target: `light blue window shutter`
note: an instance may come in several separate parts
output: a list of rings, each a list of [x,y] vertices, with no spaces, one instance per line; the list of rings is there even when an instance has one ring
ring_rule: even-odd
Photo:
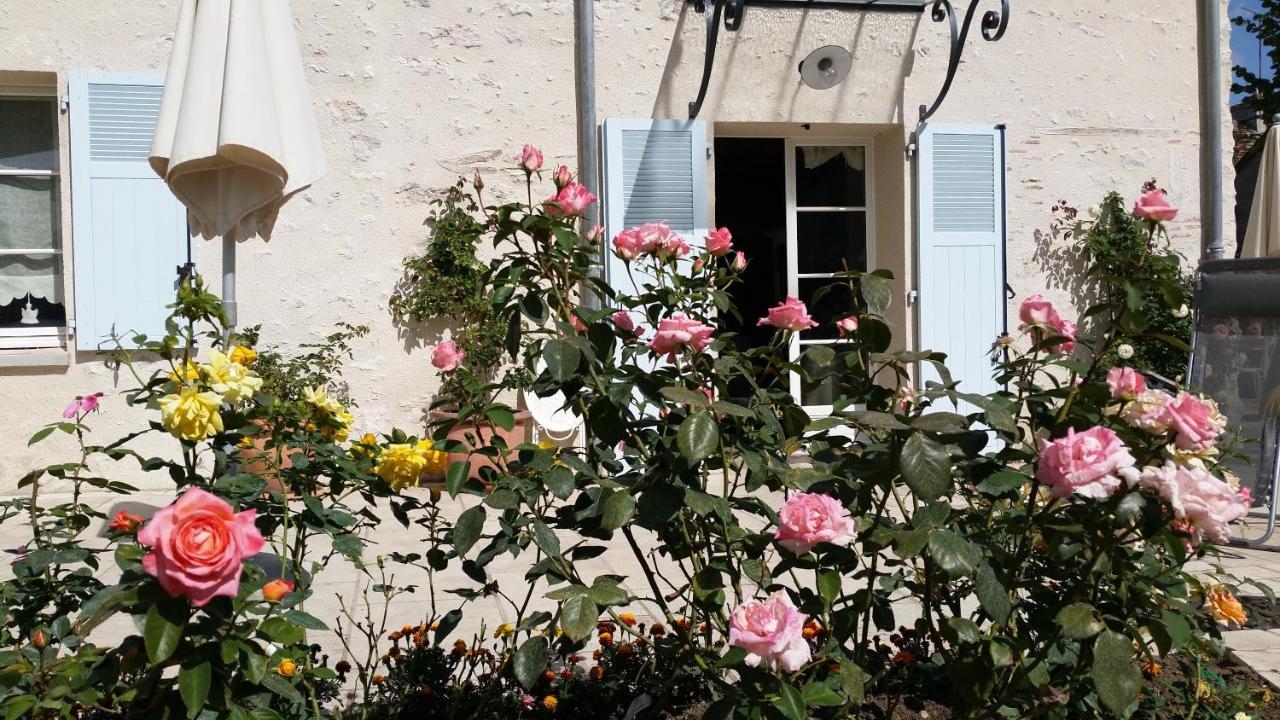
[[[699,120],[608,118],[603,125],[604,195],[605,228],[609,239],[623,229],[647,223],[665,221],[692,245],[700,248],[708,228],[706,125]],[[635,292],[622,261],[608,252],[604,275],[612,288],[630,294]],[[642,277],[632,268],[636,282],[642,284],[650,278]]]
[[[964,392],[989,393],[1000,388],[993,378],[992,345],[1006,328],[1003,130],[985,125],[927,124],[919,132],[918,193],[918,347],[947,354],[947,367]],[[940,380],[930,364],[922,364],[923,382]]]
[[[153,339],[163,336],[167,305],[173,302],[180,268],[191,260],[191,245],[184,208],[147,163],[163,86],[161,76],[114,73],[72,73],[69,78],[73,241],[76,343],[77,350],[107,349],[112,331],[126,339],[139,332]]]

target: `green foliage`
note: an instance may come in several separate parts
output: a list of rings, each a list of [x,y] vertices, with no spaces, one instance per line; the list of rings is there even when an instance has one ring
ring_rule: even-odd
[[[1256,13],[1243,14],[1232,18],[1232,23],[1253,35],[1262,43],[1266,64],[1270,65],[1269,72],[1263,67],[1256,73],[1243,66],[1234,66],[1235,81],[1232,86],[1232,92],[1247,95],[1245,103],[1264,114],[1267,119],[1280,112],[1280,0],[1257,0]]]
[[[1156,226],[1132,216],[1123,197],[1113,191],[1107,195],[1092,217],[1081,218],[1077,210],[1063,203],[1056,208],[1060,214],[1057,229],[1078,242],[1081,254],[1088,268],[1089,291],[1098,305],[1085,312],[1096,330],[1100,325],[1109,324],[1115,326],[1097,368],[1104,373],[1115,364],[1133,367],[1141,372],[1157,374],[1171,381],[1180,382],[1186,370],[1192,329],[1189,309],[1193,298],[1193,275],[1183,270],[1183,259],[1169,247],[1167,236],[1162,226]],[[1126,359],[1119,355],[1123,346],[1126,354],[1132,348],[1132,355]],[[1124,309],[1112,315],[1106,315],[1106,308]],[[1153,180],[1143,188],[1144,192],[1156,188]]]

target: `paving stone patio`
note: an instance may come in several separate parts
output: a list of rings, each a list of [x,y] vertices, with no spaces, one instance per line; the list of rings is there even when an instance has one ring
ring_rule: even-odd
[[[333,661],[350,653],[364,654],[368,647],[362,636],[344,619],[341,638],[333,621],[346,609],[358,620],[372,619],[389,630],[420,622],[432,614],[427,572],[399,565],[387,564],[389,579],[394,585],[416,585],[415,592],[398,595],[388,603],[372,587],[379,582],[373,562],[367,575],[343,559],[335,559],[315,576],[313,597],[307,601],[306,610],[330,624],[330,631],[312,632],[311,637]],[[1232,654],[1280,689],[1280,630],[1247,629],[1224,632],[1226,643]],[[1220,565],[1237,576],[1251,578],[1280,590],[1280,539],[1273,541],[1273,549],[1226,548]],[[635,595],[652,595],[644,578],[635,571],[635,558],[620,537],[600,556],[579,565],[587,578],[605,574],[623,576],[623,586]],[[415,526],[406,529],[391,519],[366,534],[366,560],[394,551],[409,552],[424,544],[425,531]],[[466,604],[463,621],[455,634],[464,638],[483,633],[489,636],[498,625],[514,619],[510,604],[489,596]],[[523,575],[528,559],[503,555],[493,561],[488,569],[500,592],[520,603],[529,589]],[[476,587],[456,563],[434,576],[438,614],[463,605],[460,597],[441,591],[457,587]],[[0,527],[0,547],[9,554],[29,538],[27,525],[14,520]],[[130,617],[120,616],[101,626],[104,641],[134,631]],[[158,507],[172,500],[172,494],[130,495],[129,504]],[[114,509],[123,499],[118,495],[92,496],[85,500],[104,512]],[[455,514],[479,502],[474,496],[444,501],[448,514]],[[542,597],[545,587],[533,591],[529,606],[533,609],[554,609],[554,602]],[[902,622],[911,622],[912,609],[905,601],[898,613]],[[115,567],[109,560],[104,563],[104,579],[111,580]],[[674,580],[679,575],[671,564],[662,564],[663,572]],[[632,608],[645,622],[652,619],[641,605]],[[8,570],[8,562],[0,562],[0,574]],[[63,500],[51,495],[46,501],[53,503]],[[637,537],[643,548],[648,538]],[[490,522],[496,524],[495,513],[490,513]],[[1259,535],[1252,527],[1245,534]],[[1196,569],[1209,570],[1206,563]]]

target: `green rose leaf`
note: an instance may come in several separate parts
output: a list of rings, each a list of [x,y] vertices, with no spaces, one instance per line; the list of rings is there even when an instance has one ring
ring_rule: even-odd
[[[535,518],[533,522],[533,531],[534,539],[539,548],[547,555],[553,557],[557,557],[561,555],[561,546],[558,538],[552,530],[541,520]]]
[[[1111,631],[1105,631],[1098,635],[1094,643],[1092,677],[1100,699],[1107,708],[1119,715],[1124,716],[1128,708],[1136,699],[1141,686],[1142,676],[1135,659],[1132,641],[1124,635]]]
[[[476,505],[460,514],[453,530],[453,541],[456,552],[459,556],[463,556],[477,541],[481,536],[486,516],[486,511],[482,505]]]
[[[305,636],[305,631],[282,617],[271,617],[262,621],[258,628],[259,632],[268,639],[277,643],[285,645],[301,642]]]
[[[700,411],[689,416],[681,423],[677,435],[677,444],[682,455],[690,462],[697,462],[710,456],[714,451],[719,438],[719,428],[714,418],[708,412]]]
[[[179,693],[186,708],[188,718],[195,718],[204,707],[210,690],[212,675],[212,668],[208,660],[193,666],[184,666],[180,669],[178,679]]]
[[[546,638],[536,635],[530,637],[521,645],[512,658],[512,666],[515,677],[525,689],[530,689],[538,679],[547,666],[548,654],[548,648]]]
[[[1098,616],[1097,612],[1093,606],[1087,603],[1080,602],[1071,604],[1064,607],[1057,613],[1056,621],[1063,629],[1066,636],[1075,639],[1081,640],[1090,638],[1105,629],[1105,625]]]
[[[975,593],[984,612],[996,622],[1002,624],[1007,623],[1012,612],[1012,605],[1005,587],[1001,582],[989,564],[984,562],[979,566],[975,581]]]
[[[809,682],[802,690],[802,698],[806,706],[823,707],[837,707],[845,704],[845,699],[825,683],[815,682]]]
[[[842,688],[851,703],[856,706],[864,703],[866,675],[861,667],[851,661],[841,661],[841,669],[840,680]]]
[[[891,304],[893,292],[891,283],[886,279],[877,275],[865,274],[859,280],[861,293],[871,313],[883,317]]]
[[[937,529],[930,534],[928,542],[929,551],[935,562],[949,575],[953,577],[967,575],[974,572],[981,561],[981,551],[976,545],[953,531],[945,529]]]
[[[601,527],[607,530],[616,530],[626,524],[635,513],[636,505],[636,499],[628,492],[624,490],[612,493],[604,502],[602,508]]]
[[[172,655],[181,640],[186,626],[187,616],[184,602],[176,598],[164,597],[154,604],[147,612],[144,623],[144,642],[147,654],[153,664],[161,663]]]
[[[574,377],[581,361],[581,352],[573,345],[561,340],[550,340],[543,346],[543,358],[551,377],[558,382],[564,382]]]
[[[595,629],[599,616],[599,610],[595,603],[586,595],[578,595],[565,601],[562,607],[560,619],[560,625],[564,633],[572,640],[580,640],[586,637]]]
[[[543,475],[544,484],[559,499],[567,499],[574,493],[575,485],[572,471],[567,466],[555,465]]]
[[[801,693],[789,684],[783,683],[780,689],[780,697],[774,706],[787,720],[806,720],[807,716],[804,699]]]
[[[913,434],[903,446],[900,457],[902,474],[907,484],[920,500],[928,502],[941,496],[949,489],[951,482],[951,458],[945,447],[940,443],[922,434]]]

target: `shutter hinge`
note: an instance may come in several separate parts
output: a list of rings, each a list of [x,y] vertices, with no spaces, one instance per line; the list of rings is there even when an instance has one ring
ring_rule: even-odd
[[[905,150],[907,158],[911,158],[915,156],[917,150],[917,146],[915,142],[911,142],[907,144]]]
[[[918,290],[913,289],[907,292],[907,300],[908,304],[913,304],[917,302],[920,295]]]
[[[69,95],[64,94],[60,96],[59,100],[60,102],[60,110],[62,113],[66,113],[69,111],[70,101]]]

